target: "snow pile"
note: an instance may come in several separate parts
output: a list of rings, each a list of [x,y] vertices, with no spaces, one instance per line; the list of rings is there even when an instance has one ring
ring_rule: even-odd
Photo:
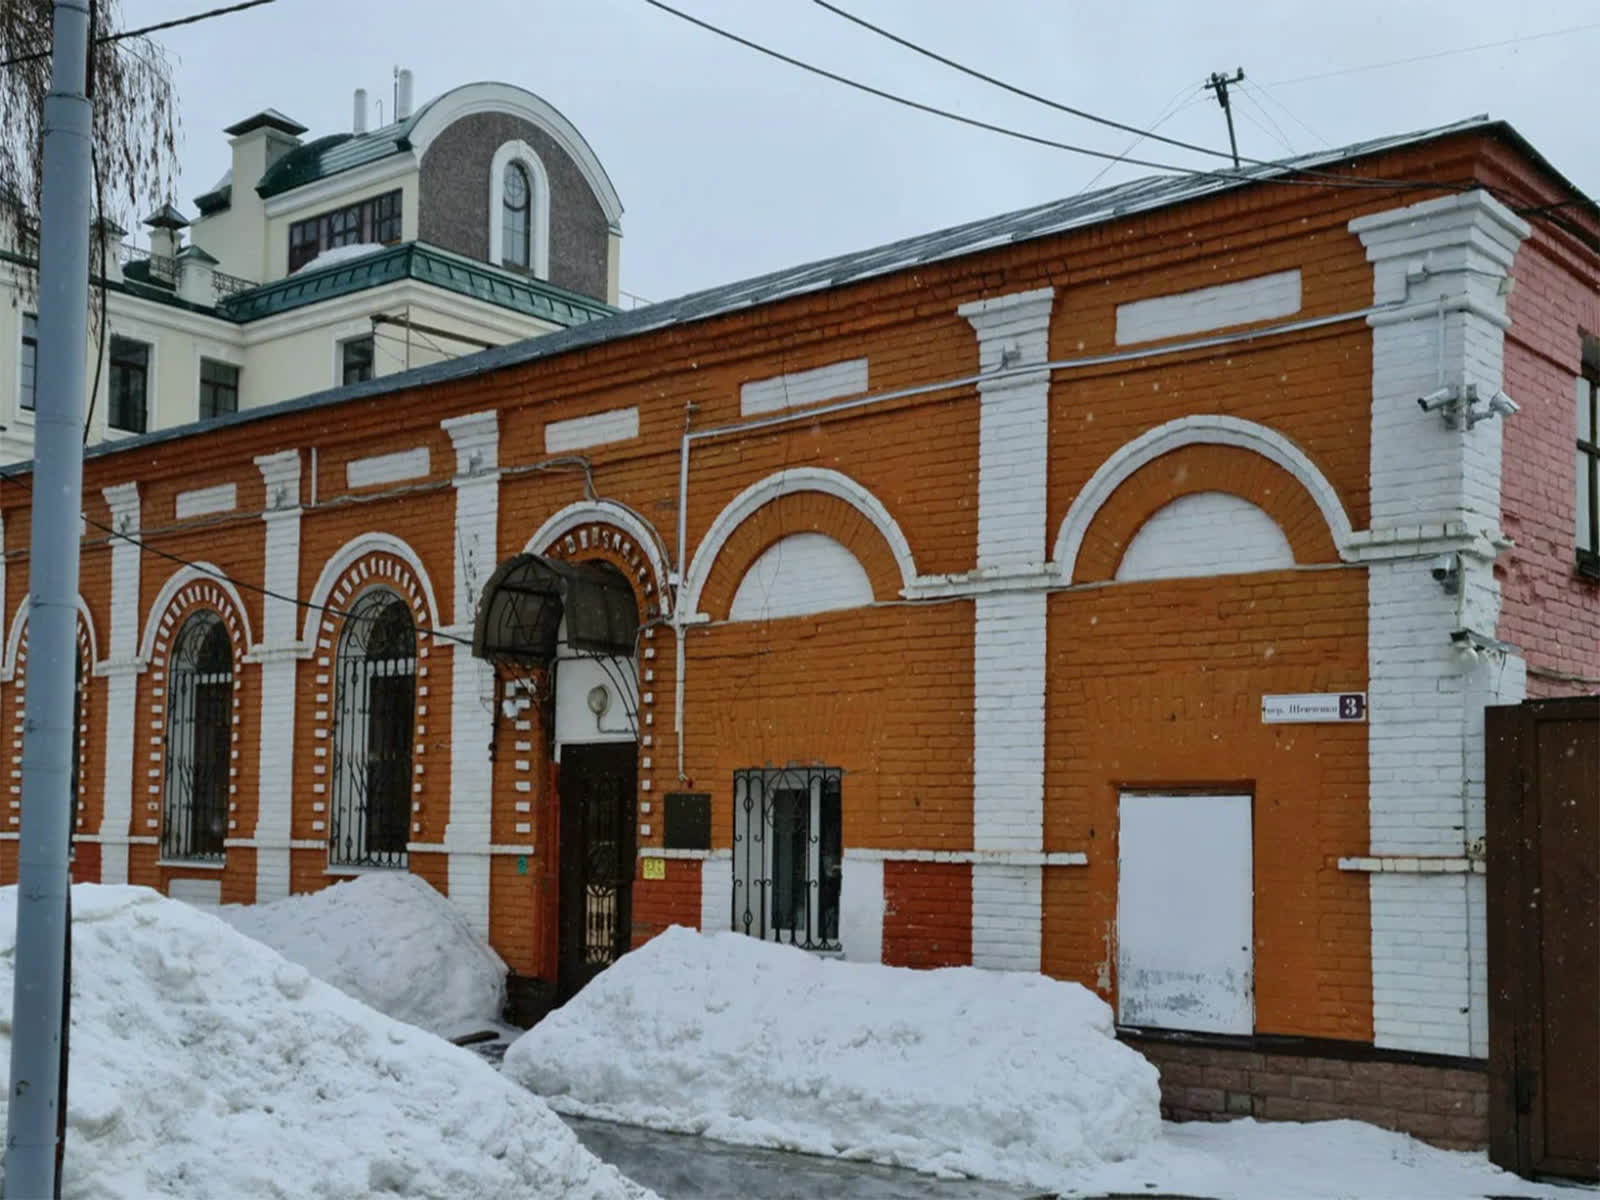
[[[324,269],[378,253],[391,248],[379,243],[358,243],[331,248],[323,251],[313,259],[292,271],[289,275],[294,276],[306,272]]]
[[[498,1026],[505,998],[506,964],[470,929],[461,913],[426,881],[406,871],[372,873],[316,892],[252,906],[226,906],[212,911],[242,933],[268,945],[315,976],[389,1016],[449,1037]]]
[[[64,1196],[77,1200],[142,1200],[151,1195],[196,1200],[230,1197],[323,1198],[392,1195],[494,1200],[515,1196],[615,1198],[650,1195],[589,1154],[546,1106],[472,1054],[370,1010],[206,913],[143,888],[78,885],[72,889],[75,914],[70,1083]],[[16,888],[0,888],[0,1054],[9,1055]]]
[[[1482,1200],[1488,1195],[1526,1200],[1559,1200],[1575,1196],[1572,1187],[1529,1182],[1489,1164],[1485,1154],[1442,1150],[1404,1135],[1356,1121],[1259,1123],[1247,1118],[1229,1122],[1165,1124],[1161,1141],[1136,1158],[1061,1180],[1056,1186],[1062,1197],[1154,1194],[1203,1196],[1219,1200]]]
[[[1114,1041],[1110,1008],[1081,986],[1037,976],[957,968],[925,971],[832,961],[728,932],[709,936],[675,926],[616,963],[510,1047],[502,1070],[547,1098],[559,1111],[705,1135],[731,1142],[791,1149],[1048,1188],[1077,1171],[1138,1154],[1160,1135],[1157,1071],[1142,1056]]]

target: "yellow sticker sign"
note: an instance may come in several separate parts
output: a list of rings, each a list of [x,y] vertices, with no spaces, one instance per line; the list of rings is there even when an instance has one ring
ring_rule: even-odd
[[[646,880],[665,880],[665,859],[657,857],[647,857],[642,860],[642,877]]]

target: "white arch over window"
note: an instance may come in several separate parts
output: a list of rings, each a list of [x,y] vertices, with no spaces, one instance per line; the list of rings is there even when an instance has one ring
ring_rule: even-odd
[[[663,614],[670,613],[673,599],[668,584],[667,558],[664,544],[657,532],[647,520],[623,504],[608,500],[574,502],[559,510],[544,522],[528,540],[523,549],[525,553],[542,554],[556,541],[570,532],[593,523],[609,524],[626,532],[635,542],[645,557],[654,576],[656,593],[661,599]]]
[[[6,639],[4,664],[0,671],[0,682],[9,682],[14,678],[17,658],[30,605],[30,596],[24,595],[16,610]],[[89,641],[91,672],[98,673],[102,664],[94,625],[86,602],[81,594],[77,598],[77,610],[83,622]]]
[[[841,543],[825,534],[806,532],[784,536],[760,554],[741,579],[730,606],[729,619],[737,621],[770,619],[840,610],[870,605],[874,599],[870,578],[858,559]]]
[[[612,231],[621,233],[622,204],[612,183],[592,148],[568,119],[544,99],[520,87],[503,83],[479,82],[458,87],[435,98],[416,112],[408,138],[419,163],[425,156],[433,140],[455,121],[481,112],[504,113],[519,117],[544,131],[576,164],[599,204]]]
[[[1071,581],[1084,536],[1098,511],[1122,483],[1143,466],[1168,453],[1188,445],[1211,444],[1232,446],[1258,453],[1286,471],[1304,486],[1321,512],[1341,558],[1351,560],[1352,526],[1332,485],[1299,447],[1279,432],[1256,423],[1222,415],[1190,415],[1159,425],[1120,447],[1095,472],[1071,504],[1058,532],[1051,561],[1062,578]]]
[[[428,627],[432,629],[443,628],[433,586],[420,558],[411,547],[399,538],[386,533],[368,532],[351,539],[330,556],[308,598],[311,606],[304,611],[303,643],[308,649],[315,646],[317,624],[324,616],[323,607],[328,606],[333,588],[343,573],[364,555],[376,552],[389,554],[405,563],[417,580],[423,594]]]
[[[745,519],[761,507],[785,495],[798,492],[818,492],[840,499],[861,513],[884,536],[902,576],[902,588],[909,588],[917,575],[909,544],[891,514],[872,493],[839,471],[810,467],[781,470],[746,488],[727,505],[712,522],[690,562],[680,598],[680,611],[691,618],[699,615],[700,593],[725,542]]]
[[[524,169],[529,185],[529,251],[527,268],[536,278],[549,279],[550,184],[544,165],[532,147],[519,139],[500,145],[491,162],[489,194],[489,262],[502,264],[504,227],[504,186],[507,167],[514,163]]]
[[[1123,581],[1238,574],[1294,567],[1293,551],[1283,531],[1268,513],[1246,499],[1224,492],[1198,492],[1177,497],[1150,516],[1129,541],[1113,578]]]
[[[139,657],[146,662],[150,660],[162,618],[178,593],[188,585],[198,583],[215,585],[225,594],[239,621],[244,645],[247,649],[255,645],[249,622],[248,612],[236,587],[220,568],[208,562],[198,562],[177,569],[166,581],[158,592],[149,612],[140,642]]]

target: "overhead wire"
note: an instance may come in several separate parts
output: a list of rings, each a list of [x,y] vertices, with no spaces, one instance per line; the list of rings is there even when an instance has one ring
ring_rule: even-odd
[[[1282,87],[1404,65],[1408,65],[1453,56],[1468,54],[1566,35],[1600,30],[1600,22],[1570,27],[1468,46],[1448,49],[1395,59],[1329,70],[1286,79],[1268,81],[1270,87]]]
[[[1253,94],[1236,85],[1235,94],[1242,96],[1271,127],[1270,132],[1259,121],[1253,122],[1279,144],[1292,156],[1296,154],[1296,150],[1278,122]],[[1248,109],[1239,109],[1249,118],[1250,114]]]
[[[100,36],[94,39],[96,44],[110,43],[133,38],[146,36],[153,33],[209,20],[277,2],[275,0],[240,0],[240,2],[137,28]],[[52,54],[52,50],[46,49],[0,61],[0,68],[46,59]]]
[[[1458,181],[1359,176],[1295,165],[1291,162],[1249,159],[1250,166],[1268,168],[1272,173],[1229,168],[1210,169],[1182,166],[1068,143],[975,118],[892,92],[806,61],[733,32],[667,4],[664,0],[643,0],[646,4],[755,52],[839,84],[913,110],[1020,141],[1090,157],[1142,166],[1183,176],[1234,183],[1269,182],[1277,184],[1361,190],[1419,191],[1461,193],[1480,190],[1499,195],[1495,187],[1473,178]],[[1520,215],[1543,216],[1548,223],[1590,247],[1600,245],[1600,237],[1551,214],[1556,205],[1525,211],[1508,198],[1505,202]],[[1593,206],[1596,201],[1586,196],[1575,202]]]
[[[1314,139],[1325,147],[1332,147],[1332,141],[1318,130],[1310,126],[1281,100],[1277,98],[1269,88],[1254,79],[1240,82],[1237,86],[1239,90],[1249,92],[1258,97],[1264,98]]]
[[[1205,97],[1194,96],[1187,102],[1182,102],[1184,95],[1192,90],[1199,91],[1193,84],[1185,83],[1172,96],[1160,111],[1160,115],[1149,124],[1144,131],[1127,145],[1117,158],[1107,161],[1074,195],[1081,195],[1089,190],[1101,179],[1147,138],[1149,134]]]

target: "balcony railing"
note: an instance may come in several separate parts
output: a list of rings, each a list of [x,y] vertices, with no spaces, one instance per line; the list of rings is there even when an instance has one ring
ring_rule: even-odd
[[[152,255],[149,251],[138,247],[123,245],[121,249],[120,261],[124,267],[134,263],[144,262],[149,264],[148,273],[150,282],[158,285],[175,286],[177,263],[173,258]],[[259,286],[257,282],[213,269],[213,295],[216,303]]]

